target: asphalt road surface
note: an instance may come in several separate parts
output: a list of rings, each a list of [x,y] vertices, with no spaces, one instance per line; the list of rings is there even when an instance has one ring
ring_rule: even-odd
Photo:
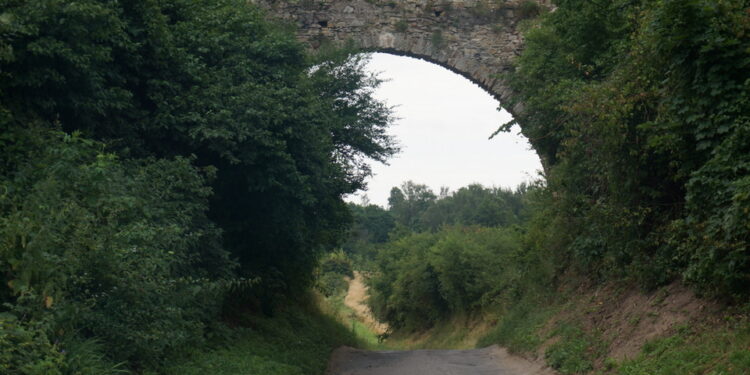
[[[404,351],[368,351],[345,347],[339,348],[333,352],[327,373],[331,375],[554,375],[555,373],[535,363],[510,355],[503,348],[493,346],[483,349],[461,350],[426,350]]]

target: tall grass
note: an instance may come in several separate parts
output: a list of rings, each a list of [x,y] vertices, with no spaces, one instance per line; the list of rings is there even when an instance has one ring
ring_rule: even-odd
[[[505,312],[501,314],[497,323],[488,333],[479,339],[477,345],[481,347],[497,344],[506,347],[513,353],[522,353],[535,351],[543,342],[544,338],[540,335],[540,331],[545,324],[554,314],[557,311],[555,307],[549,305],[545,305],[529,299],[523,299],[508,307]]]
[[[336,318],[343,326],[347,328],[356,339],[358,344],[362,347],[373,350],[390,349],[389,347],[385,347],[378,339],[377,334],[370,329],[357,315],[354,310],[349,307],[344,303],[345,293],[329,297],[321,301],[321,309],[328,315]]]
[[[273,375],[312,375],[324,373],[332,350],[341,345],[356,346],[360,343],[351,331],[334,318],[321,312],[317,306],[293,306],[270,317],[248,314],[241,316],[236,323],[239,327],[234,328],[231,335],[215,345],[214,349],[196,352],[192,356],[170,366],[163,372],[167,375],[202,375],[206,374],[219,375],[254,374]]]
[[[750,374],[750,323],[746,319],[730,322],[720,329],[704,327],[681,327],[675,335],[654,340],[645,345],[640,355],[633,359],[625,361],[618,366],[618,375],[701,375],[705,374],[716,375],[745,375]]]

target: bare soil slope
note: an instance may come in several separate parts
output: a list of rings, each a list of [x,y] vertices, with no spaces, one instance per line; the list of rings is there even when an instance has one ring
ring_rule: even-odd
[[[580,322],[588,332],[598,332],[607,346],[604,357],[595,363],[596,368],[603,366],[603,358],[612,358],[619,361],[634,358],[648,341],[673,334],[681,326],[698,324],[715,318],[721,307],[713,302],[698,298],[693,291],[680,283],[676,282],[652,292],[646,293],[637,288],[621,289],[612,284],[595,287],[580,287],[576,294],[580,297],[573,298],[559,314],[549,321],[544,331],[550,332],[558,322],[565,321]],[[558,340],[558,337],[551,337],[536,353],[536,358],[543,358],[547,347]]]

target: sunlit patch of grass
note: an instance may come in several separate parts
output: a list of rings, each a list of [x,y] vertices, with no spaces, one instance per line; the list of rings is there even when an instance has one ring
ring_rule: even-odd
[[[320,297],[319,305],[328,315],[333,316],[355,336],[360,347],[371,350],[390,350],[403,349],[403,345],[392,345],[390,341],[379,342],[377,333],[375,332],[362,321],[354,311],[344,303],[345,294],[334,296],[326,298]]]
[[[439,321],[433,327],[426,331],[417,334],[401,333],[393,336],[389,344],[406,349],[470,349],[476,347],[478,338],[488,329],[488,324],[483,322],[482,317],[475,315],[471,316],[464,314],[459,314],[447,320]]]

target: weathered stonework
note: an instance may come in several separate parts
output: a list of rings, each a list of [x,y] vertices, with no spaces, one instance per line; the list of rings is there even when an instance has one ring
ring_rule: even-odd
[[[325,40],[340,44],[352,40],[357,46],[367,50],[417,57],[438,64],[464,76],[492,94],[502,103],[508,103],[512,93],[498,75],[511,69],[512,60],[519,54],[522,47],[522,39],[517,27],[520,20],[535,9],[525,0],[449,0],[440,1],[422,0],[383,1],[371,0],[300,0],[294,1],[254,0],[260,5],[269,9],[270,13],[280,18],[298,24],[298,36],[316,49]],[[520,113],[521,107],[507,108],[511,113]],[[536,0],[543,4],[550,0]]]

